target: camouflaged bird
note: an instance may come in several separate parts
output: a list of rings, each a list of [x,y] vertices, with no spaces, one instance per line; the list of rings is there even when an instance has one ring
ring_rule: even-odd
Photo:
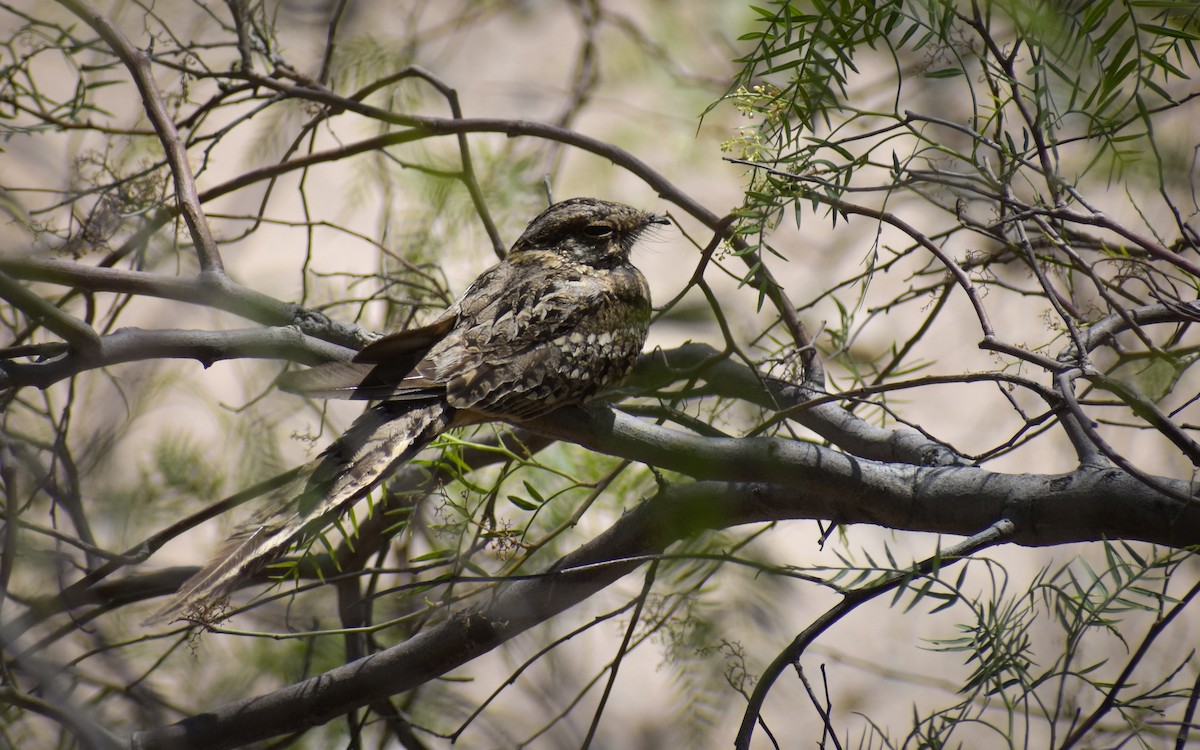
[[[483,272],[455,304],[429,325],[388,335],[367,346],[348,363],[333,363],[283,376],[278,383],[284,390],[324,398],[346,398],[378,401],[302,472],[308,479],[302,491],[281,501],[285,506],[242,526],[148,623],[181,617],[202,618],[237,582],[296,541],[321,529],[447,429],[494,419],[518,424],[566,405],[581,403],[624,379],[641,353],[652,307],[645,277],[628,260],[634,243],[650,225],[668,223],[668,219],[623,205],[589,198],[576,198],[553,204],[530,223],[504,260]]]

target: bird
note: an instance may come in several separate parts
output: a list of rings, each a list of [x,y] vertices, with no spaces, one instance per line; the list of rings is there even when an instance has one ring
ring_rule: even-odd
[[[375,402],[315,459],[299,470],[304,486],[276,508],[268,508],[238,528],[201,568],[146,623],[155,624],[176,619],[207,620],[237,583],[326,526],[447,430],[493,420],[519,425],[565,406],[581,404],[617,385],[630,373],[645,343],[652,311],[648,281],[629,259],[635,243],[651,227],[670,223],[667,217],[597,198],[580,197],[553,203],[532,220],[501,261],[484,271],[449,308],[428,325],[388,334],[364,347],[348,362],[334,362],[284,374],[276,382],[282,390],[311,397],[364,400]]]

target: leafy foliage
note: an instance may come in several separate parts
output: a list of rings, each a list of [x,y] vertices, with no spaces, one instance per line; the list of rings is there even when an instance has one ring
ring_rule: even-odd
[[[753,169],[739,231],[761,245],[788,212],[799,222],[806,208],[837,221],[863,216],[879,225],[866,272],[823,294],[800,308],[816,306],[828,295],[840,311],[825,352],[843,368],[852,386],[873,389],[928,369],[930,361],[914,358],[920,343],[954,307],[945,305],[951,295],[965,294],[984,348],[1009,356],[1008,371],[1055,370],[1049,362],[1081,365],[1068,380],[1085,380],[1085,395],[1116,395],[1116,401],[1097,400],[1085,419],[1115,424],[1099,415],[1119,406],[1131,409],[1142,419],[1121,425],[1184,443],[1180,420],[1165,415],[1186,404],[1187,395],[1157,386],[1148,377],[1179,378],[1195,362],[1195,342],[1169,327],[1160,334],[1137,326],[1138,317],[1159,305],[1187,304],[1197,292],[1191,182],[1177,179],[1176,165],[1192,159],[1177,136],[1187,131],[1193,93],[1188,89],[1198,62],[1196,8],[1173,5],[1089,3],[1069,12],[1051,11],[1044,3],[781,3],[755,9],[761,18],[755,30],[742,37],[754,44],[728,97],[753,120],[729,146]],[[880,319],[873,311],[864,316],[872,281],[901,272],[910,283],[868,311],[923,307],[924,321],[911,338],[865,361],[852,345]],[[1045,301],[1041,325],[1008,311],[1022,309],[1022,298]],[[1001,456],[1033,436],[1024,434],[980,452],[980,459]],[[1137,218],[1122,224],[1111,216],[1131,208]],[[1132,341],[1114,340],[1113,321]],[[1109,460],[1117,460],[1103,442],[1097,445]],[[1027,429],[1050,415],[1026,419]],[[921,214],[921,229],[906,216]]]

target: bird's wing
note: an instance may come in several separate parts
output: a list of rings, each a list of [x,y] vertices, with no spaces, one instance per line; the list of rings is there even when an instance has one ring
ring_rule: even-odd
[[[430,348],[445,336],[454,326],[458,318],[458,310],[456,305],[448,309],[435,321],[425,326],[399,331],[385,336],[369,344],[357,353],[353,359],[354,363],[384,364],[392,366],[410,359],[414,367]]]
[[[276,384],[283,391],[324,399],[378,400],[429,396],[428,384],[415,383],[403,384],[404,380],[434,345],[452,330],[458,317],[456,307],[452,307],[431,324],[390,334],[366,346],[349,362],[332,362],[306,369],[286,372],[277,379]]]

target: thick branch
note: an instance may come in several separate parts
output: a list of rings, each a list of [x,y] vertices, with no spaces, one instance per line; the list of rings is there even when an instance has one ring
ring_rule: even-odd
[[[676,541],[703,530],[756,522],[809,518],[969,535],[1005,518],[1015,523],[1014,542],[1028,546],[1107,538],[1145,539],[1175,546],[1200,543],[1200,505],[1176,503],[1118,470],[1084,471],[1055,476],[998,474],[968,467],[920,467],[859,460],[817,446],[767,438],[734,440],[697,438],[597,409],[559,413],[538,423],[540,431],[610,453],[718,480],[674,484],[622,516],[610,529],[553,565],[544,576],[512,582],[484,607],[456,612],[449,619],[394,647],[269,694],[228,704],[170,726],[136,734],[131,745],[142,750],[173,748],[227,748],[316,725],[382,697],[410,690],[475,658],[596,593]],[[1162,479],[1180,491],[1187,491],[1187,483]]]
[[[1082,469],[1061,475],[1003,474],[972,467],[926,467],[859,459],[818,445],[778,438],[709,438],[665,428],[611,410],[594,407],[590,409],[565,409],[526,427],[551,437],[572,442],[596,451],[649,464],[704,480],[779,484],[798,494],[779,509],[783,518],[820,518],[842,523],[871,523],[890,528],[970,535],[1004,517],[1018,524],[1012,541],[1029,547],[1105,539],[1138,539],[1180,548],[1200,543],[1200,505],[1189,482],[1153,476],[1156,485],[1194,500],[1183,504],[1121,470]]]
[[[235,358],[265,358],[284,359],[314,364],[335,359],[346,359],[353,355],[353,350],[306,336],[294,327],[220,331],[180,330],[145,330],[134,328],[124,328],[101,338],[91,353],[70,349],[46,360],[28,364],[0,360],[0,390],[16,387],[31,386],[42,388],[86,370],[128,362],[170,358],[196,359],[206,367],[217,361]]]

